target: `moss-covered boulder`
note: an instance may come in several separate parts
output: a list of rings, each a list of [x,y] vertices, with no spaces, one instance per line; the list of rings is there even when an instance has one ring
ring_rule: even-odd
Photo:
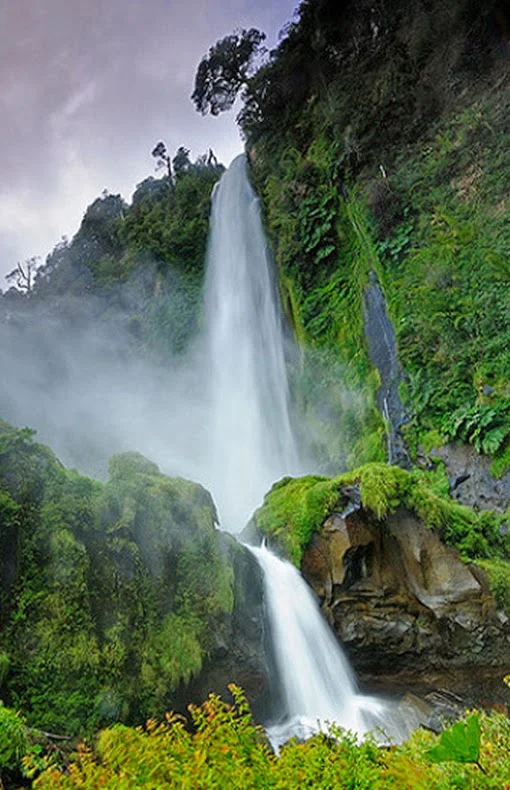
[[[510,515],[488,511],[480,513],[450,500],[448,496],[449,484],[440,466],[431,474],[418,470],[409,471],[382,463],[370,463],[334,478],[312,475],[299,478],[284,478],[275,484],[265,498],[262,506],[256,512],[245,533],[248,539],[257,532],[275,545],[298,566],[312,537],[332,513],[349,513],[362,508],[370,518],[380,521],[403,507],[415,513],[427,527],[437,530],[444,543],[457,547],[466,560],[496,556],[510,559],[510,537],[507,525]]]
[[[272,488],[248,528],[248,534],[258,532],[294,560],[320,598],[323,608],[358,672],[365,676],[412,674],[478,666],[507,668],[510,622],[502,607],[506,601],[510,552],[510,543],[504,515],[487,512],[480,514],[438,495],[442,485],[439,473],[430,476],[380,464],[370,464],[334,479],[312,476],[281,481]]]
[[[243,582],[234,572],[249,554],[234,541],[226,542],[216,528],[216,511],[210,493],[196,483],[163,475],[155,465],[137,453],[124,453],[111,459],[109,481],[103,485],[64,468],[47,448],[33,442],[31,432],[0,426],[0,643],[6,671],[2,672],[0,694],[13,708],[22,710],[30,725],[70,736],[118,720],[135,722],[195,700],[186,690],[199,675],[206,687],[208,674],[225,653],[231,657],[228,678],[217,673],[207,690],[223,692],[227,682],[256,670],[263,677],[262,637],[248,647],[242,628]]]

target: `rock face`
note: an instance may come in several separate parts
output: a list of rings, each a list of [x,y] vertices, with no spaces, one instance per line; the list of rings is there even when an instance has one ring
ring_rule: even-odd
[[[360,676],[410,674],[465,667],[505,665],[510,647],[510,624],[505,614],[499,611],[480,570],[463,564],[456,550],[445,546],[436,533],[422,524],[417,516],[403,509],[378,522],[361,509],[343,518],[332,514],[312,539],[302,561],[302,572],[323,603],[323,609]]]
[[[377,397],[378,408],[388,425],[387,444],[387,459],[389,464],[395,464],[407,469],[411,468],[411,460],[401,431],[402,427],[408,420],[408,416],[399,396],[399,385],[404,377],[399,361],[394,327],[388,314],[384,295],[375,272],[371,271],[370,282],[363,295],[363,307],[364,331],[371,362],[378,370],[381,382]]]
[[[262,573],[260,567],[252,554],[229,535],[220,533],[223,551],[228,555],[234,571],[234,606],[232,614],[226,618],[224,632],[217,632],[216,643],[208,661],[200,674],[185,691],[183,701],[201,703],[211,692],[228,699],[228,685],[232,683],[241,686],[246,693],[253,711],[257,717],[262,718],[270,707],[270,672],[267,660],[268,650],[263,595]]]
[[[462,504],[479,509],[492,509],[504,511],[510,502],[510,471],[505,473],[500,479],[496,479],[490,474],[491,459],[485,456],[478,455],[472,447],[464,445],[454,445],[450,444],[431,452],[431,456],[437,456],[445,463],[452,486],[452,496]]]

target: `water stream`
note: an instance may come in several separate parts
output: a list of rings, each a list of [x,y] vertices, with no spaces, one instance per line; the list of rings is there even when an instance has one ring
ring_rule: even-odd
[[[261,221],[259,202],[249,182],[246,158],[242,155],[235,159],[217,186],[214,194],[205,289],[206,313],[205,332],[211,397],[207,444],[210,484],[221,515],[222,527],[234,533],[240,531],[271,485],[285,474],[302,474],[292,430],[285,356],[285,338],[275,276]]]
[[[361,735],[376,727],[384,725],[385,705],[374,698],[362,695],[358,691],[354,674],[333,633],[323,616],[313,593],[294,566],[263,547],[251,549],[263,570],[265,594],[270,632],[284,705],[278,722],[267,728],[268,737],[276,750],[291,737],[307,738],[331,722]]]
[[[214,193],[206,285],[206,331],[211,397],[210,425],[207,438],[209,484],[218,505],[222,527],[234,532],[240,532],[270,486],[284,475],[296,475],[303,472],[293,434],[285,354],[286,341],[274,271],[264,235],[258,200],[250,184],[246,159],[240,155],[223,176]],[[322,615],[312,592],[297,570],[264,547],[251,549],[262,568],[269,628],[284,708],[277,724],[267,729],[275,749],[293,735],[305,738],[329,721],[361,734],[381,723],[385,709],[381,702],[358,694],[353,673],[337,641]]]

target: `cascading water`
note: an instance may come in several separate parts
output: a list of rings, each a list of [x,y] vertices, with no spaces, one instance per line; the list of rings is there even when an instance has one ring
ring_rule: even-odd
[[[285,361],[283,325],[275,280],[261,222],[258,200],[249,182],[245,156],[239,156],[223,176],[214,194],[206,283],[206,331],[209,373],[212,390],[207,441],[208,483],[218,504],[222,526],[233,532],[240,531],[271,485],[285,474],[302,474],[294,440],[288,402],[289,391]],[[352,672],[320,610],[310,589],[293,566],[262,547],[251,548],[263,571],[269,625],[285,709],[278,725],[269,729],[268,734],[276,748],[293,735],[307,737],[328,720],[361,734],[376,723],[383,707],[378,701],[358,695]]]
[[[360,735],[381,724],[385,706],[374,698],[359,695],[354,675],[330,628],[324,619],[312,591],[292,564],[279,558],[263,546],[251,549],[263,570],[265,591],[271,639],[282,692],[284,708],[277,724],[268,728],[268,736],[275,749],[294,735],[303,739],[318,731],[327,722],[334,723]]]
[[[207,444],[210,485],[219,508],[222,526],[232,532],[240,531],[271,485],[284,474],[300,474],[289,412],[287,375],[285,362],[283,325],[275,279],[260,217],[259,202],[249,182],[246,158],[242,155],[235,159],[219,183],[214,193],[206,279],[206,331],[210,386],[213,390]]]

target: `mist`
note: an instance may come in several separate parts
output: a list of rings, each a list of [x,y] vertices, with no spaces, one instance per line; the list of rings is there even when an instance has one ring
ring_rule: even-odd
[[[28,425],[37,429],[39,441],[49,444],[65,465],[100,479],[107,476],[107,460],[112,454],[127,450],[137,450],[159,463],[167,473],[198,477],[198,466],[192,462],[197,456],[200,428],[204,420],[204,405],[198,395],[202,391],[200,353],[197,347],[185,357],[169,357],[164,364],[141,358],[133,350],[133,338],[123,326],[124,312],[120,310],[99,318],[97,298],[79,299],[79,318],[72,320],[65,316],[50,316],[46,309],[35,308],[7,319],[0,328],[0,364],[4,374],[0,397],[0,411],[4,419],[17,425]]]
[[[11,423],[36,427],[39,440],[50,445],[63,463],[97,478],[105,478],[109,455],[134,449],[156,462],[164,473],[202,482],[215,496],[223,524],[232,532],[241,530],[271,484],[284,474],[300,472],[291,424],[286,363],[288,338],[282,318],[273,271],[262,228],[256,196],[249,182],[245,158],[240,156],[223,177],[214,192],[207,270],[197,324],[183,351],[167,347],[160,355],[137,345],[136,317],[146,304],[154,304],[164,290],[165,315],[181,321],[190,307],[183,299],[185,274],[167,265],[163,276],[156,261],[145,260],[128,281],[100,294],[91,287],[88,267],[78,266],[76,281],[56,298],[8,295],[0,332],[0,365],[7,374],[0,398],[0,414]],[[119,199],[111,196],[89,209],[87,216],[120,209]],[[95,244],[95,235],[77,239],[75,261],[83,250],[90,256],[90,244]]]
[[[321,382],[322,371],[311,350],[298,349],[281,311],[274,269],[263,231],[258,200],[250,184],[245,159],[240,156],[222,178],[214,192],[206,271],[198,304],[188,302],[185,273],[167,264],[163,275],[157,261],[148,255],[125,282],[94,290],[87,266],[74,264],[73,272],[59,272],[66,288],[49,286],[24,297],[12,291],[0,301],[0,368],[4,373],[0,396],[0,417],[15,425],[36,428],[38,441],[50,446],[65,465],[98,479],[107,479],[109,456],[134,449],[156,463],[164,473],[200,482],[211,491],[219,510],[221,526],[232,532],[240,532],[273,483],[283,476],[313,472],[339,473],[346,451],[336,423],[339,411],[356,414],[365,409],[364,399],[342,386],[342,370],[327,359],[329,384]],[[139,317],[148,304],[153,308],[155,326],[163,319],[191,326],[184,342],[155,349],[139,341]],[[76,239],[73,261],[90,252],[90,239]],[[306,383],[306,402],[297,396],[304,369],[316,384]],[[102,211],[117,210],[120,200],[110,195],[98,206]]]

